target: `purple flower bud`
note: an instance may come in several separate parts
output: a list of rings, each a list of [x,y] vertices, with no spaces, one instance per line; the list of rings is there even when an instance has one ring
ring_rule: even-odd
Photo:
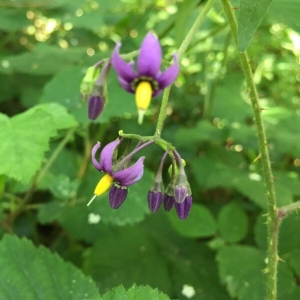
[[[158,210],[162,202],[163,198],[163,193],[160,191],[151,191],[151,189],[148,193],[148,198],[147,196],[148,202],[148,206],[150,211],[154,213],[155,212]]]
[[[180,186],[175,186],[175,201],[178,203],[183,203],[187,195],[188,191],[187,187],[184,185],[178,185]]]
[[[120,186],[116,185],[113,185],[110,190],[109,195],[109,199],[110,207],[114,209],[117,209],[122,205],[126,198],[128,193],[128,191],[127,187]]]
[[[167,194],[165,194],[164,197],[164,207],[165,211],[169,212],[172,208],[175,202],[175,197]]]
[[[103,97],[99,96],[90,96],[88,106],[88,115],[89,119],[94,120],[101,114],[103,110],[105,105],[105,101]]]
[[[189,196],[187,196],[183,203],[175,203],[175,206],[178,217],[183,220],[187,218],[191,208],[192,202],[192,198],[189,194]]]

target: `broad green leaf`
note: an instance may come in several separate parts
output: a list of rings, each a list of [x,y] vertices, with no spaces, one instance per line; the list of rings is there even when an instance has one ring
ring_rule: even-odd
[[[54,222],[54,221],[58,220],[61,215],[62,209],[65,205],[63,202],[57,201],[51,201],[51,202],[43,204],[39,210],[38,212],[37,219],[41,224],[45,224]]]
[[[200,120],[195,127],[191,128],[185,128],[183,127],[179,128],[175,135],[176,143],[177,146],[186,147],[190,147],[190,145],[194,143],[198,143],[206,141],[213,142],[222,142],[226,140],[226,135],[225,130],[222,130],[212,124],[206,120]]]
[[[238,19],[238,38],[239,50],[242,52],[246,50],[251,40],[268,9],[270,5],[273,0],[251,0],[253,1],[245,0],[240,0],[240,3]]]
[[[28,240],[6,235],[0,243],[0,266],[1,270],[0,277],[0,299],[13,300],[48,300],[59,299],[63,300],[70,299],[78,300],[89,299],[94,295],[98,294],[98,290],[92,280],[84,276],[79,270],[69,263],[65,262],[56,254],[51,253],[50,251],[42,246],[35,248],[33,244]]]
[[[248,229],[248,219],[247,215],[241,207],[237,202],[232,202],[222,207],[221,211],[219,212],[218,219],[218,228],[222,236],[226,241],[231,242],[237,242],[241,240],[246,236]]]
[[[56,104],[52,105],[45,105],[37,106],[25,112],[10,118],[0,113],[0,128],[1,126],[0,138],[2,142],[2,146],[0,150],[0,157],[7,157],[0,166],[0,174],[5,174],[25,184],[29,182],[31,178],[41,165],[44,153],[49,147],[49,142],[50,138],[56,135],[58,129],[65,129],[77,124],[72,116],[68,115],[64,108]]]
[[[225,291],[221,286],[218,279],[215,260],[214,253],[205,246],[204,243],[180,237],[174,230],[166,219],[165,213],[157,213],[147,218],[138,227],[126,226],[122,227],[102,226],[97,242],[93,246],[91,250],[86,256],[85,271],[93,276],[93,277],[100,285],[101,290],[109,289],[122,284],[126,288],[131,287],[134,283],[140,285],[146,284],[163,292],[168,294],[173,299],[185,299],[183,292],[184,286],[189,285],[195,292],[193,299],[217,300],[230,300]]]
[[[279,23],[282,23],[290,27],[295,30],[299,33],[300,31],[299,17],[300,11],[300,0],[273,0],[273,1],[268,12],[268,16],[269,16],[271,21],[273,22],[275,21]]]
[[[86,124],[90,123],[87,114],[87,104],[81,100],[79,88],[83,77],[84,77],[85,71],[82,67],[71,67],[60,72],[46,85],[42,102],[57,102],[66,107],[71,114],[81,123]],[[100,123],[108,122],[111,117],[123,117],[125,113],[130,114],[136,114],[136,110],[134,96],[122,89],[119,84],[116,75],[112,69],[108,81],[108,101],[103,112],[96,122],[102,122]]]
[[[156,289],[154,289],[148,286],[137,286],[135,285],[126,291],[126,289],[122,286],[117,286],[119,287],[113,289],[105,294],[101,297],[101,300],[125,300],[123,299],[130,300],[166,300],[170,299],[168,296],[160,292]]]
[[[60,71],[65,69],[65,68],[78,63],[78,61],[83,60],[86,54],[86,50],[82,48],[73,48],[63,49],[57,46],[41,43],[36,46],[33,51],[21,53],[21,54],[2,57],[2,60],[6,61],[6,65],[0,64],[0,73],[6,73],[18,72],[27,74],[44,75],[50,75],[55,74]]]
[[[240,300],[260,300],[265,298],[266,294],[266,274],[262,271],[266,268],[265,261],[265,252],[262,252],[255,248],[247,246],[229,246],[221,248],[217,256],[217,259],[219,263],[219,267],[221,279],[226,285],[229,292],[232,297],[236,297]],[[287,265],[283,263],[279,263],[278,276],[278,300],[291,299],[295,299],[292,295],[296,293],[295,289],[296,285],[293,274]]]
[[[239,300],[260,300],[264,298],[265,294],[265,283],[266,277],[262,271],[265,267],[263,253],[256,249],[248,246],[228,246],[223,248],[218,252],[217,259],[219,263],[219,268],[221,280],[225,283],[229,292],[232,297],[238,297]]]
[[[242,93],[244,89],[243,84],[243,77],[239,74],[232,73],[228,73],[216,91],[214,102],[211,115],[228,123],[239,122],[244,121],[247,117],[252,116],[251,106],[242,98]]]
[[[188,218],[184,220],[180,220],[177,215],[174,211],[168,214],[170,222],[177,231],[183,236],[192,238],[201,237],[206,237],[214,235],[216,231],[216,223],[214,218],[211,212],[203,205],[193,204]]]

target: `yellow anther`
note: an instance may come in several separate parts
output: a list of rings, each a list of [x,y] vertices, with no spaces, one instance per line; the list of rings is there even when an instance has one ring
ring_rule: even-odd
[[[88,207],[96,197],[97,196],[99,196],[106,192],[110,187],[111,186],[113,181],[113,177],[111,175],[107,174],[105,174],[100,180],[97,185],[94,191],[94,195],[87,205]]]
[[[146,81],[141,81],[138,85],[135,92],[136,96],[136,103],[139,113],[139,119],[138,123],[141,124],[142,122],[144,113],[148,107],[150,103],[152,96],[152,87],[150,83]]]
[[[105,174],[100,180],[97,185],[94,191],[94,194],[97,196],[99,196],[106,192],[110,187],[111,186],[113,181],[113,177],[111,175],[107,174]]]

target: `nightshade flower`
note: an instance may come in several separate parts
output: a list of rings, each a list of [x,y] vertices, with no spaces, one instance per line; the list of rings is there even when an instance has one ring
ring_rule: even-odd
[[[154,34],[150,31],[146,36],[142,42],[137,60],[137,71],[133,70],[133,62],[128,63],[122,59],[119,52],[122,43],[117,43],[112,55],[112,64],[118,76],[119,81],[122,87],[127,91],[136,95],[136,103],[139,114],[139,123],[142,123],[143,116],[150,103],[152,97],[159,95],[162,91],[165,88],[174,82],[178,74],[179,70],[178,58],[176,54],[173,55],[174,63],[162,73],[160,69],[162,58],[162,53],[160,43]]]
[[[106,145],[101,152],[99,161],[96,159],[96,154],[101,145],[99,141],[92,149],[92,161],[95,168],[99,171],[105,173],[98,183],[94,191],[94,195],[88,204],[89,205],[96,197],[101,195],[111,188],[109,196],[110,204],[111,208],[117,208],[123,203],[126,198],[127,194],[127,187],[135,183],[141,179],[143,175],[144,169],[143,167],[144,157],[139,158],[136,163],[128,167],[124,167],[128,162],[131,157],[130,155],[120,161],[113,164],[114,151],[119,145],[121,141],[117,138],[116,140]]]

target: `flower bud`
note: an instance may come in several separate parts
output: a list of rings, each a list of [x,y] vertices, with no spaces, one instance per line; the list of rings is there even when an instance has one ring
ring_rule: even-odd
[[[149,209],[152,213],[156,212],[159,208],[162,202],[163,198],[163,193],[158,191],[151,191],[151,189],[148,193],[147,200],[148,198],[148,205]]]
[[[183,167],[179,169],[179,172],[177,176],[174,191],[175,201],[178,203],[183,203],[185,199],[190,193],[190,188],[189,184],[187,180],[187,177],[183,168]]]
[[[192,199],[191,195],[190,195],[185,198],[185,200],[181,203],[175,203],[175,207],[178,217],[183,220],[187,218],[191,208],[192,203]]]
[[[97,96],[92,96],[89,98],[88,109],[88,115],[89,119],[94,120],[98,118],[98,117],[102,112],[104,108],[105,104],[105,100],[103,97]]]
[[[170,183],[167,187],[164,196],[164,207],[165,211],[169,212],[172,208],[173,207],[175,202],[174,191],[174,186]]]
[[[127,187],[120,186],[115,184],[115,185],[112,186],[109,193],[109,199],[110,207],[114,209],[117,209],[122,205],[126,198],[128,193],[128,191]]]
[[[88,69],[86,74],[81,84],[80,88],[83,99],[89,99],[88,110],[88,117],[92,120],[94,120],[102,113],[107,101],[107,81],[111,62],[109,60],[105,62],[101,61],[96,65]]]

